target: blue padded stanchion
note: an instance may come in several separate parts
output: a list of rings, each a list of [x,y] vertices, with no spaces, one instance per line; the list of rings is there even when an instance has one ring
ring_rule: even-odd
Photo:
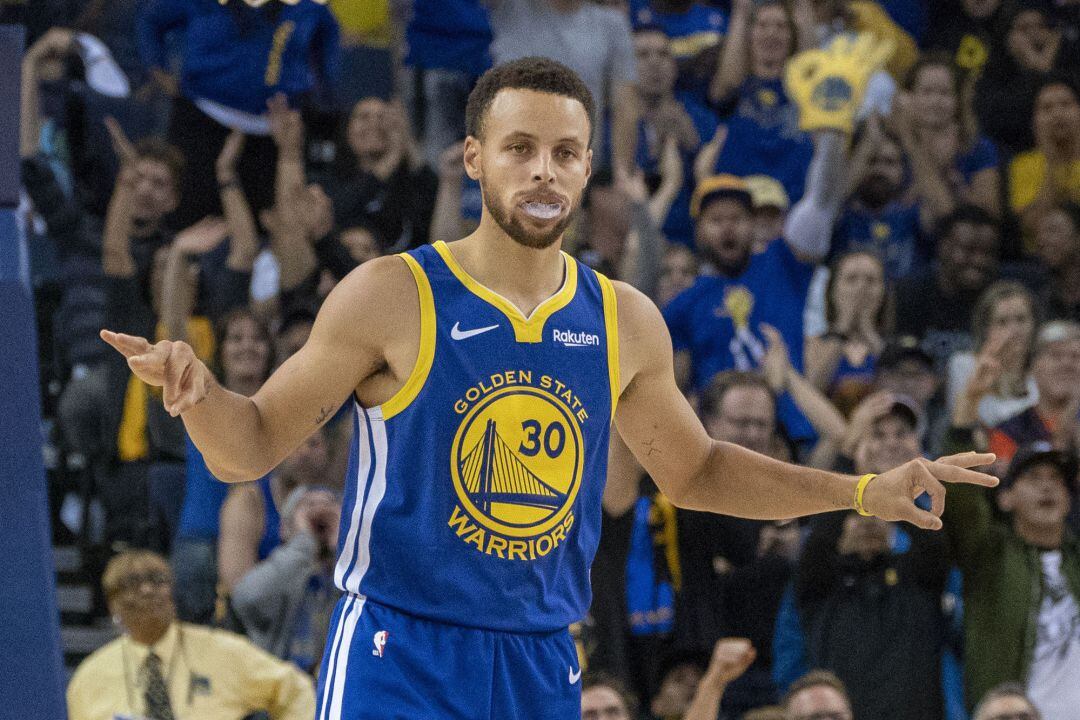
[[[16,221],[19,180],[18,135],[19,107],[19,72],[23,43],[22,27],[0,26],[0,86],[0,609],[0,717],[60,720],[65,717],[63,668],[59,634],[46,483],[43,462],[37,350],[33,302],[27,271],[26,252]]]

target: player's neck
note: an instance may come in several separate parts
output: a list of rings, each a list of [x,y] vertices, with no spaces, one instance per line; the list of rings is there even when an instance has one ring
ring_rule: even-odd
[[[451,251],[462,268],[476,281],[509,300],[526,316],[538,305],[559,291],[564,282],[565,266],[560,250],[561,239],[547,248],[539,249],[523,246],[508,236],[490,216],[485,216],[477,230],[466,238],[450,244]]]

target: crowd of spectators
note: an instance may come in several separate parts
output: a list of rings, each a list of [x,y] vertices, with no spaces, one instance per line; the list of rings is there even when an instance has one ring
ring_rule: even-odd
[[[0,4],[0,21],[25,24],[29,41],[22,69],[20,230],[26,236],[37,307],[50,471],[55,543],[82,542],[116,555],[103,578],[104,601],[121,637],[85,662],[68,690],[72,717],[233,717],[262,710],[275,719],[311,717],[311,675],[317,673],[334,601],[333,564],[351,427],[345,411],[257,483],[227,486],[214,478],[183,426],[96,336],[102,327],[154,339],[186,340],[229,389],[249,395],[306,340],[323,297],[352,269],[371,258],[470,233],[480,218],[480,188],[461,168],[466,98],[477,77],[494,64],[533,54],[555,58],[577,71],[597,99],[593,178],[563,247],[587,264],[638,287],[660,306],[672,335],[677,378],[711,435],[781,459],[851,473],[880,473],[919,456],[986,448],[998,454],[999,489],[950,488],[942,533],[917,530],[850,512],[790,522],[760,522],[676,509],[617,447],[613,449],[591,614],[573,629],[585,670],[583,718],[857,720],[1074,720],[1080,702],[1080,507],[1076,502],[1080,417],[1080,1],[1063,0],[364,0],[247,3],[237,0],[34,0]],[[893,50],[869,83],[851,135],[806,131],[782,78],[791,57],[856,32]]]

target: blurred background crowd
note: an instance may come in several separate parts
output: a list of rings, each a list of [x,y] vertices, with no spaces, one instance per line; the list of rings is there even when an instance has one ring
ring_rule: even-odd
[[[943,532],[930,533],[848,513],[774,524],[675,509],[646,476],[605,497],[604,532],[593,572],[593,611],[574,630],[585,670],[584,718],[858,720],[1075,720],[1080,712],[1080,511],[1075,501],[1080,440],[1080,3],[1075,0],[351,0],[248,3],[211,0],[34,0],[0,3],[0,21],[26,25],[28,41],[22,72],[20,229],[27,241],[37,312],[48,471],[69,665],[119,634],[143,654],[110,656],[116,675],[88,660],[68,689],[71,717],[93,718],[101,695],[126,692],[146,718],[192,717],[190,706],[242,684],[224,716],[311,717],[310,674],[317,671],[336,592],[332,572],[351,422],[331,422],[259,482],[228,486],[214,479],[178,420],[98,337],[99,328],[189,342],[229,389],[249,395],[305,341],[322,299],[345,274],[370,258],[469,233],[480,217],[480,189],[461,168],[466,98],[477,77],[494,64],[534,54],[556,58],[578,72],[598,100],[593,179],[563,247],[591,266],[640,288],[662,308],[674,342],[676,374],[711,435],[782,459],[853,473],[882,472],[919,456],[988,448],[997,454],[998,489],[950,488]],[[894,48],[885,68],[872,77],[850,136],[838,147],[804,131],[782,79],[789,58],[844,33],[865,33]],[[158,644],[214,658],[170,698]]]

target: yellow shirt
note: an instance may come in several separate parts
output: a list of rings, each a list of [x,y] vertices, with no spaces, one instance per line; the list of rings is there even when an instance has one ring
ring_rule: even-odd
[[[1009,167],[1010,207],[1017,212],[1022,211],[1035,200],[1046,176],[1047,170],[1046,156],[1040,151],[1035,150],[1018,154],[1011,162]],[[1080,160],[1074,160],[1052,177],[1057,195],[1073,202],[1080,202]]]
[[[162,671],[169,689],[170,703],[176,720],[238,720],[257,710],[267,710],[273,720],[311,720],[316,712],[312,680],[291,664],[278,659],[236,634],[184,623],[175,623],[152,650],[161,658]],[[107,644],[85,659],[75,672],[67,688],[68,720],[113,720],[117,718],[138,718],[145,712],[144,699],[145,686],[140,671],[151,649],[124,636]]]
[[[355,0],[330,0],[330,7],[339,24],[346,45],[352,40],[366,40],[376,47],[390,41],[391,35],[390,9],[388,0],[366,0],[362,2]]]
[[[150,453],[149,437],[147,427],[147,402],[161,402],[161,388],[151,388],[132,374],[128,381],[117,439],[118,457],[124,462],[147,459]],[[210,363],[215,351],[215,338],[213,325],[208,318],[200,316],[190,317],[187,324],[187,339],[197,357],[205,363]],[[156,341],[168,339],[166,328],[161,322],[156,329]]]

